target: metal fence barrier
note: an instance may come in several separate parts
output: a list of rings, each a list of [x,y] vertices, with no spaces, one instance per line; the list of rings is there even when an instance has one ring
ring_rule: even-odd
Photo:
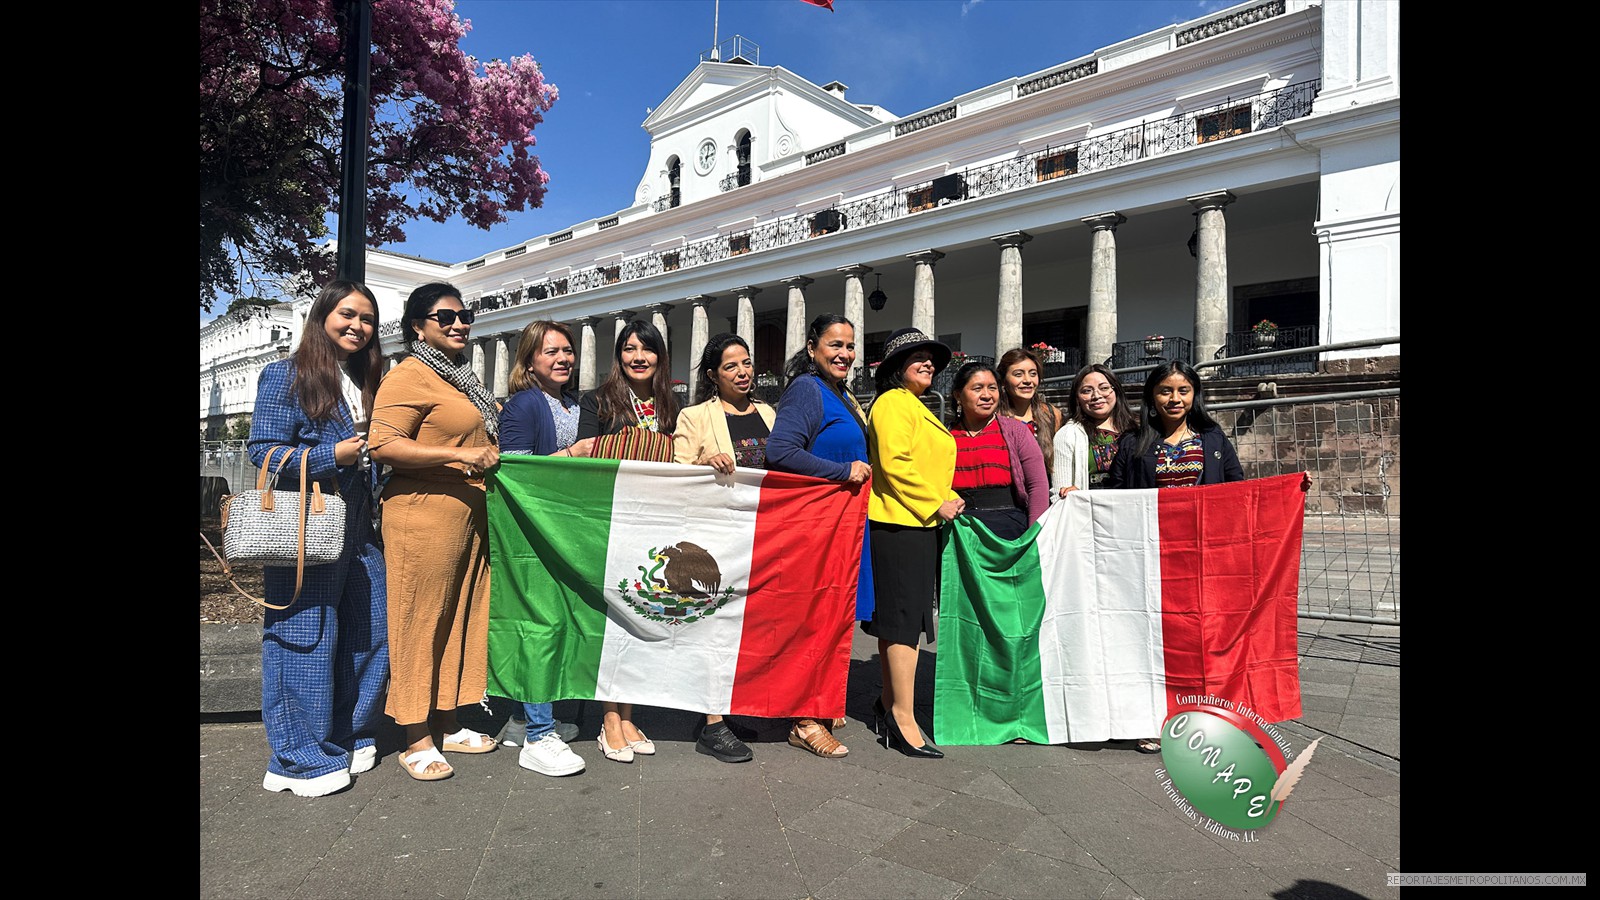
[[[1208,409],[1225,428],[1238,453],[1247,479],[1304,471],[1311,477],[1304,523],[1298,609],[1302,617],[1399,625],[1400,613],[1400,390],[1395,388],[1209,404]],[[217,516],[221,495],[253,487],[257,472],[240,440],[201,443],[200,458],[202,518]],[[943,419],[948,398],[932,390],[923,400]]]

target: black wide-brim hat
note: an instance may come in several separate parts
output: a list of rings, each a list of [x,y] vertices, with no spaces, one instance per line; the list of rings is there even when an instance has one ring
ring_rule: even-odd
[[[912,353],[920,349],[930,350],[936,375],[947,366],[952,356],[952,351],[948,346],[913,327],[896,329],[886,341],[884,347],[884,357],[880,366],[886,371],[899,371],[905,364],[906,358]]]

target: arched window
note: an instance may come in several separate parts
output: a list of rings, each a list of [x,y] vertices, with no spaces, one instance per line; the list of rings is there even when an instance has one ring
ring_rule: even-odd
[[[669,189],[669,208],[675,208],[681,205],[681,162],[678,157],[674,156],[668,160],[667,166]]]
[[[748,130],[742,130],[737,138],[737,162],[736,173],[738,186],[745,186],[751,184],[751,176],[752,138]]]

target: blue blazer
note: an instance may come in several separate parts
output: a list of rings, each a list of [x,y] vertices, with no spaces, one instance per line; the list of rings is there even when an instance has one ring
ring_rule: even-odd
[[[252,462],[258,467],[263,465],[268,451],[277,445],[299,448],[282,470],[279,488],[298,490],[301,455],[307,456],[308,480],[336,479],[340,493],[348,503],[364,502],[370,498],[375,466],[369,468],[367,481],[363,481],[360,465],[336,466],[333,447],[339,442],[357,435],[349,412],[342,401],[329,421],[316,423],[310,419],[291,390],[295,368],[292,360],[280,360],[265,367],[258,378],[257,393],[247,448]],[[280,452],[274,462],[275,470],[282,456]],[[247,487],[234,485],[236,491]]]

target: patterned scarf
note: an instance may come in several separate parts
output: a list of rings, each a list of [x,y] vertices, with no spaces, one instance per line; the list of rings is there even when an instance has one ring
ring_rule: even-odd
[[[409,346],[411,354],[427,365],[449,384],[463,392],[482,415],[489,438],[494,443],[498,444],[498,412],[493,399],[474,374],[464,356],[457,356],[464,361],[459,364],[450,361],[440,351],[423,341],[413,340]]]

